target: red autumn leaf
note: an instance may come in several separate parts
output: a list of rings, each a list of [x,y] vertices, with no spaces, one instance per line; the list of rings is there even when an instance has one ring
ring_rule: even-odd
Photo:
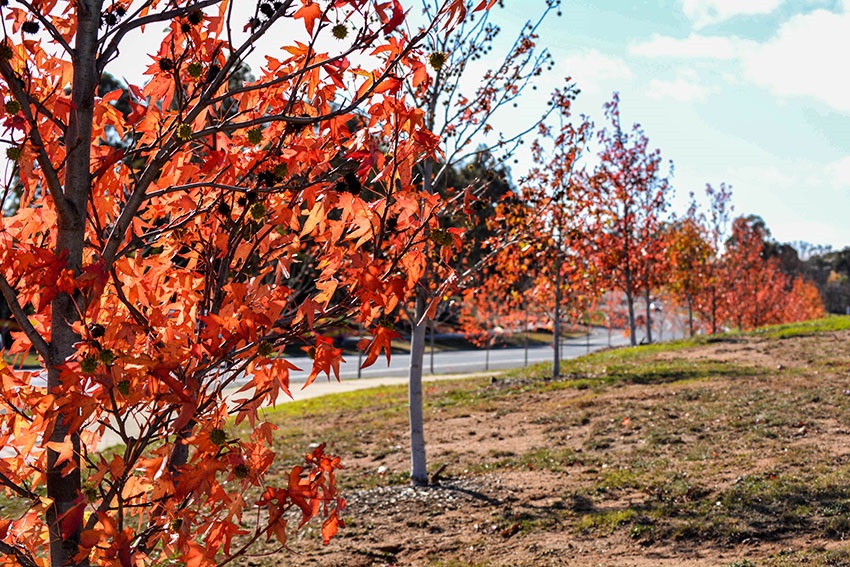
[[[73,501],[73,505],[65,512],[61,516],[59,520],[63,538],[67,539],[81,527],[87,502],[86,497],[81,494]]]
[[[65,463],[73,461],[75,453],[73,443],[70,437],[66,437],[63,441],[59,442],[53,441],[46,443],[46,446],[57,453],[56,466],[60,466]]]
[[[321,531],[324,545],[328,545],[333,537],[337,534],[340,527],[344,527],[344,522],[339,518],[337,510],[335,508],[323,523]]]
[[[385,35],[392,33],[405,19],[405,14],[403,8],[398,0],[393,0],[392,15],[383,26],[382,30]]]
[[[292,17],[296,18],[303,19],[308,32],[312,35],[316,20],[322,17],[322,10],[320,5],[316,2],[308,1],[305,5],[294,13]]]
[[[332,339],[325,337],[319,337],[314,347],[305,348],[313,357],[313,367],[310,374],[306,380],[302,390],[314,382],[317,376],[323,372],[330,378],[332,371],[337,380],[339,380],[339,369],[340,363],[344,361],[342,357],[342,349],[334,348]]]
[[[377,359],[382,352],[386,355],[387,362],[389,365],[392,347],[391,342],[394,338],[399,338],[401,335],[391,328],[383,326],[378,326],[373,332],[373,338],[367,348],[367,356],[361,367],[365,368],[372,365]]]
[[[315,489],[311,484],[308,478],[302,478],[301,475],[303,471],[303,467],[297,466],[290,471],[287,494],[292,503],[298,507],[302,513],[302,518],[300,524],[302,526],[316,515],[318,502],[316,499],[317,494]]]

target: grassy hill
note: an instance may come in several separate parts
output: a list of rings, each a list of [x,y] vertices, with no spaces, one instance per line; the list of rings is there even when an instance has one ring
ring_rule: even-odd
[[[326,441],[347,465],[340,478],[349,504],[346,529],[327,547],[316,546],[315,528],[305,528],[291,544],[298,557],[272,555],[242,561],[250,565],[271,565],[294,560],[303,565],[727,565],[731,566],[850,565],[850,554],[843,543],[850,531],[850,318],[838,318],[658,345],[606,351],[567,363],[560,380],[549,380],[546,365],[491,377],[428,385],[426,419],[430,466],[436,486],[416,490],[407,485],[406,393],[403,388],[382,388],[286,404],[271,414],[280,428],[281,471],[306,451],[308,440]]]
[[[606,351],[566,363],[561,379],[552,381],[546,365],[491,377],[427,384],[426,429],[434,487],[415,489],[407,485],[406,391],[402,388],[381,388],[286,404],[270,413],[278,427],[279,472],[296,463],[311,441],[326,442],[347,466],[340,476],[348,504],[345,529],[328,547],[320,547],[315,525],[306,527],[291,543],[294,552],[243,559],[241,564],[254,566],[296,562],[300,565],[559,565],[828,566],[850,565],[850,552],[844,542],[850,530],[850,318],[836,317],[825,320],[651,346]]]

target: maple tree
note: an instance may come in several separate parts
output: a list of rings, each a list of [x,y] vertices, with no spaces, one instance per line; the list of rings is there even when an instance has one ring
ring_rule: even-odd
[[[638,124],[633,125],[631,132],[624,131],[620,121],[619,96],[615,93],[611,101],[605,104],[605,114],[611,126],[598,132],[598,141],[601,147],[598,153],[599,163],[590,177],[590,185],[594,193],[591,199],[594,204],[597,225],[592,232],[599,255],[602,269],[607,274],[611,285],[624,293],[627,304],[630,339],[633,347],[636,343],[635,299],[641,290],[648,294],[659,279],[659,263],[663,257],[660,242],[660,224],[668,203],[669,183],[661,174],[662,159],[659,150],[650,151],[648,138]],[[651,341],[651,327],[647,316],[647,339]],[[650,308],[647,300],[647,315]]]
[[[726,319],[738,329],[750,329],[770,324],[809,319],[822,316],[825,312],[820,297],[812,283],[800,278],[793,278],[782,271],[777,257],[770,257],[766,254],[769,232],[760,217],[750,216],[736,218],[732,224],[732,230],[724,255]]]
[[[520,254],[529,255],[528,265],[534,285],[529,295],[542,304],[544,311],[550,315],[553,331],[553,377],[560,376],[561,332],[568,313],[574,320],[582,311],[587,311],[601,291],[596,275],[597,266],[589,235],[593,194],[589,190],[588,179],[578,165],[591,134],[591,123],[585,116],[575,121],[571,115],[571,104],[578,92],[572,84],[565,88],[553,92],[551,105],[558,110],[559,128],[540,127],[540,134],[533,144],[534,166],[523,179],[520,200],[526,206],[520,207],[526,214],[519,217],[518,229],[521,235],[519,239]]]
[[[18,565],[138,564],[164,557],[196,567],[227,562],[247,549],[241,542],[273,537],[285,546],[288,528],[321,515],[323,539],[331,539],[343,520],[334,474],[341,461],[318,448],[290,472],[287,487],[267,487],[262,479],[273,463],[272,426],[259,420],[258,409],[290,391],[286,345],[302,345],[314,361],[307,383],[322,375],[337,375],[342,352],[323,333],[353,317],[371,331],[366,364],[388,351],[392,330],[381,323],[413,289],[424,270],[423,236],[434,225],[442,201],[413,182],[414,166],[437,150],[437,138],[425,128],[425,115],[404,94],[429,80],[425,60],[417,48],[430,33],[444,33],[467,15],[464,1],[446,0],[414,35],[405,31],[403,6],[396,0],[258,1],[243,19],[227,0],[76,0],[0,3],[0,91],[6,153],[20,186],[20,199],[0,227],[0,290],[20,327],[11,352],[21,356],[34,349],[44,370],[24,373],[1,367],[0,487],[25,505],[23,513],[0,520],[0,552]],[[131,33],[147,33],[166,25],[143,83],[98,94],[98,86]],[[244,62],[260,40],[280,29],[291,39],[278,55],[267,55],[256,79],[245,77]],[[251,439],[232,439],[227,420],[231,415],[253,426]],[[97,444],[107,431],[121,441],[124,451],[100,455]],[[247,510],[257,510],[254,527],[243,527]],[[227,399],[226,389],[241,385],[241,395]]]
[[[669,269],[668,285],[674,295],[683,301],[687,310],[688,332],[691,337],[695,335],[694,302],[704,289],[706,279],[709,277],[708,264],[712,251],[704,223],[698,212],[697,206],[691,193],[691,203],[684,217],[673,221],[665,229],[664,237]]]
[[[418,87],[411,85],[410,96],[425,113],[424,125],[440,138],[440,157],[421,160],[416,167],[423,192],[445,197],[438,220],[428,231],[422,258],[425,263],[423,280],[411,298],[407,316],[411,329],[409,381],[409,405],[411,448],[411,481],[415,486],[428,484],[422,403],[422,378],[427,329],[444,298],[470,283],[470,279],[504,244],[494,223],[493,188],[495,181],[490,176],[522,141],[522,137],[553,110],[548,108],[514,133],[499,134],[493,142],[493,116],[518,105],[523,92],[551,63],[551,55],[537,46],[537,30],[542,21],[557,8],[559,1],[550,0],[535,23],[529,22],[519,31],[513,43],[492,68],[475,74],[472,63],[491,51],[500,28],[492,22],[492,11],[462,20],[458,26],[428,35],[428,63],[434,72]],[[451,169],[463,164],[475,167],[482,159],[497,154],[495,164],[477,168],[483,175],[476,179],[467,179],[463,187],[449,186]],[[439,2],[426,0],[421,3],[426,17],[431,18],[438,13]],[[469,13],[477,3],[467,0],[466,7]]]
[[[789,322],[802,321],[820,318],[826,316],[826,311],[823,300],[816,284],[803,277],[798,276],[792,279],[791,288],[788,292],[788,301],[786,301],[783,311],[783,320]]]
[[[711,184],[706,184],[705,193],[708,199],[708,212],[705,216],[705,222],[710,252],[702,269],[703,275],[700,293],[695,297],[694,308],[707,322],[711,333],[717,333],[726,308],[725,297],[722,291],[726,281],[726,275],[723,263],[723,246],[731,215],[734,209],[731,203],[731,188],[723,183],[716,189]]]

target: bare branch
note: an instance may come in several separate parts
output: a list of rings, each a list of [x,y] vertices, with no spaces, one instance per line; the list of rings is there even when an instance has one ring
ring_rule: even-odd
[[[18,0],[29,12],[33,16],[40,22],[51,36],[52,39],[64,49],[66,53],[73,57],[74,55],[74,50],[65,40],[49,19],[43,14],[44,10],[43,9],[35,8],[31,3],[24,0]]]
[[[4,473],[0,472],[0,484],[10,489],[23,498],[31,500],[36,500],[40,497],[33,492],[19,485],[13,481],[7,476]]]
[[[51,364],[50,350],[48,344],[45,340],[32,324],[27,316],[18,299],[17,291],[11,286],[4,275],[0,275],[0,292],[3,296],[16,320],[36,350],[42,357],[47,364]]]
[[[7,556],[14,557],[18,564],[22,567],[38,567],[38,564],[28,551],[16,545],[12,545],[0,540],[0,553]]]
[[[142,17],[137,16],[150,2],[146,3],[138,8],[132,16],[127,17],[125,23],[119,25],[103,37],[104,41],[109,35],[114,34],[111,40],[98,57],[97,66],[98,73],[102,73],[106,66],[119,52],[119,45],[124,36],[128,33],[143,26],[158,22],[167,21],[186,13],[189,9],[200,9],[220,3],[221,0],[200,0],[191,6],[185,6]]]
[[[73,212],[71,204],[65,197],[57,171],[48,155],[35,118],[29,106],[30,98],[23,87],[22,82],[6,60],[0,60],[0,74],[8,85],[15,99],[21,103],[21,110],[30,126],[29,137],[37,153],[37,159],[43,173],[47,186],[61,218],[71,218]]]

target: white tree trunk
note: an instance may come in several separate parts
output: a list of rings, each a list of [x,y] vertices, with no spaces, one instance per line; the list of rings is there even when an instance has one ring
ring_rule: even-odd
[[[428,323],[425,317],[426,304],[423,296],[419,295],[416,300],[414,319],[412,325],[409,376],[409,410],[411,454],[411,483],[415,486],[424,486],[428,484],[424,430],[422,377],[423,373],[423,364]]]
[[[561,311],[562,293],[561,286],[562,280],[560,272],[561,266],[560,258],[558,257],[556,266],[555,285],[555,293],[553,325],[553,348],[554,352],[552,378],[557,380],[560,376],[561,346]]]
[[[630,342],[631,346],[637,346],[636,333],[635,315],[634,304],[634,299],[631,293],[627,291],[626,295],[628,311],[628,320],[630,336]]]

